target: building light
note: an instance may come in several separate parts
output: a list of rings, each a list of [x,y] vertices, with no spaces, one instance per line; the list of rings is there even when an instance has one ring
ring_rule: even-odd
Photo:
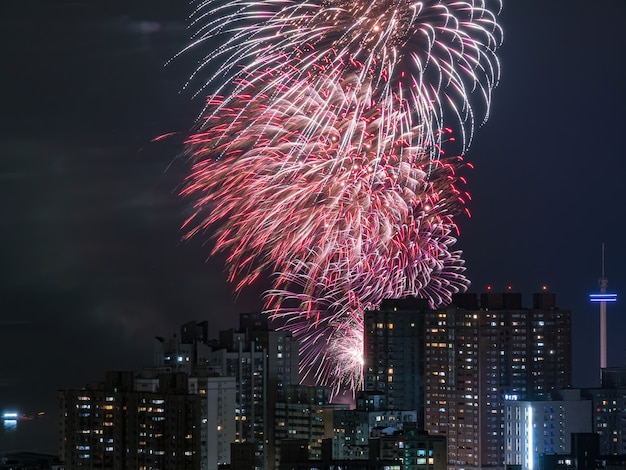
[[[528,456],[527,454],[528,468],[530,470],[534,470],[534,458],[533,419],[533,409],[531,405],[528,405],[527,409],[528,417],[527,423],[528,445]]]
[[[600,293],[596,294],[590,294],[589,297],[590,302],[616,302],[617,300],[617,294],[613,293]]]

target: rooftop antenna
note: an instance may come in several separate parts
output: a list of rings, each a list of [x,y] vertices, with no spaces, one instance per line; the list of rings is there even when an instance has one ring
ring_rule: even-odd
[[[607,302],[615,302],[617,299],[617,293],[607,293],[608,280],[605,276],[605,246],[603,242],[602,244],[601,277],[598,282],[600,293],[592,293],[589,297],[591,302],[598,303],[600,304],[600,372],[602,377],[602,369],[607,368],[607,331],[606,308]]]

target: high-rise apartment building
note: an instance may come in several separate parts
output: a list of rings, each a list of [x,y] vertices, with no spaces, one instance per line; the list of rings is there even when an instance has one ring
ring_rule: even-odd
[[[214,352],[214,348],[219,346],[208,341],[208,322],[192,322],[181,325],[179,334],[168,340],[158,336],[155,341],[153,368],[145,368],[136,379],[137,389],[145,391],[154,391],[158,384],[157,376],[162,373],[184,373],[188,378],[188,393],[200,396],[200,431],[201,445],[200,468],[204,470],[216,470],[221,466],[231,464],[230,444],[236,440],[239,421],[235,419],[237,396],[236,375],[227,373],[228,366],[221,353]],[[256,353],[260,360],[262,354]]]
[[[410,298],[409,299],[385,300],[377,311],[366,311],[364,317],[364,382],[366,391],[375,391],[384,393],[386,408],[390,410],[416,410],[418,421],[423,427],[424,419],[424,385],[425,349],[424,345],[426,316],[430,311],[426,300]]]
[[[449,469],[486,468],[504,468],[503,424],[504,399],[513,395],[528,398],[538,397],[556,389],[571,387],[571,312],[556,308],[554,295],[549,293],[535,294],[532,309],[523,309],[520,293],[487,293],[481,295],[465,294],[455,296],[453,305],[432,311],[421,299],[390,300],[383,302],[379,310],[365,312],[364,370],[366,390],[377,390],[384,393],[388,408],[417,409],[419,426],[433,435],[444,435],[447,439],[448,465]]]
[[[283,391],[282,398],[274,403],[274,438],[276,443],[275,456],[275,465],[277,469],[281,459],[283,441],[293,439],[306,440],[308,457],[313,460],[319,460],[321,456],[321,447],[325,434],[325,411],[328,401],[329,390],[324,387],[297,385],[288,385]]]
[[[255,451],[255,467],[273,469],[277,461],[276,450],[279,445],[275,437],[276,403],[285,401],[287,387],[299,384],[299,352],[298,345],[290,332],[273,330],[270,326],[267,315],[259,313],[242,313],[240,317],[240,329],[220,331],[219,345],[215,345],[209,361],[214,370],[220,370],[222,374],[236,377],[237,391],[236,426],[237,430],[235,443],[253,443]]]
[[[242,313],[240,317],[240,328],[219,331],[219,340],[208,340],[208,326],[206,322],[187,322],[181,326],[180,334],[168,340],[156,338],[154,362],[156,371],[186,372],[189,376],[190,392],[200,394],[203,399],[203,423],[206,430],[202,439],[203,462],[208,462],[208,468],[230,463],[230,444],[252,456],[252,468],[274,468],[277,461],[276,450],[280,444],[275,439],[276,403],[284,403],[287,397],[285,390],[299,383],[299,364],[298,345],[289,332],[275,330],[270,327],[267,315],[260,313]],[[221,442],[214,444],[211,437],[219,438]],[[228,417],[228,410],[232,410],[232,421]],[[250,459],[238,459],[238,465]]]
[[[201,432],[202,440],[202,456],[206,456],[207,466],[201,468],[209,470],[216,470],[230,463],[230,445],[235,439],[236,382],[234,377],[218,377],[214,376],[202,377],[190,377],[190,391],[194,393],[193,387],[197,388],[197,392],[206,398],[202,400],[202,428]]]
[[[235,408],[235,443],[244,444],[248,447],[252,446],[254,457],[254,468],[267,468],[266,441],[269,432],[267,419],[268,405],[265,400],[267,385],[267,366],[266,353],[263,346],[253,341],[249,341],[245,333],[232,330],[221,331],[219,348],[213,351],[210,356],[209,363],[211,370],[221,375],[235,378],[236,399]]]
[[[279,461],[280,439],[296,434],[308,437],[314,457],[319,454],[319,445],[324,434],[324,407],[328,393],[320,387],[299,388],[299,347],[290,332],[271,329],[266,314],[247,313],[240,316],[240,328],[221,331],[217,340],[209,340],[208,323],[191,321],[182,325],[179,333],[168,339],[156,337],[153,366],[145,369],[136,376],[132,373],[108,373],[106,382],[77,391],[67,390],[60,393],[63,441],[60,446],[69,468],[177,468],[215,470],[226,465],[249,470],[273,470]],[[193,418],[192,432],[185,427]]]
[[[272,469],[278,466],[280,441],[275,437],[276,423],[281,420],[276,416],[277,408],[276,403],[286,403],[293,394],[290,388],[299,384],[299,345],[290,332],[276,330],[270,327],[269,320],[267,314],[255,312],[240,314],[240,326],[239,331],[244,334],[264,351],[266,359],[265,363],[267,382],[265,390],[264,402],[268,405],[266,411],[266,450],[268,468]]]
[[[120,470],[135,468],[140,470],[176,468],[200,469],[200,397],[187,393],[187,378],[185,374],[164,374],[159,377],[157,391],[136,391],[133,372],[108,372],[104,382],[90,385],[80,390],[64,390],[59,393],[60,427],[59,455],[67,468]]]
[[[184,374],[187,378],[187,390],[189,394],[200,396],[200,470],[216,470],[222,466],[230,464],[230,444],[235,441],[235,424],[236,390],[235,378],[203,374],[201,370],[197,370],[193,375]],[[157,393],[159,389],[161,372],[157,369],[144,369],[135,379],[135,387],[138,392],[148,392]]]

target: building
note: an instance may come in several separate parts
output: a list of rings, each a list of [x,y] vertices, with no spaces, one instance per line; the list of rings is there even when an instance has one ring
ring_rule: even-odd
[[[389,428],[384,429],[380,428],[375,429],[367,444],[367,458],[342,458],[341,454],[335,455],[335,444],[333,438],[323,439],[322,463],[308,469],[321,468],[329,470],[441,470],[447,469],[446,446],[445,436],[431,436],[423,430],[419,430],[416,422],[407,422],[401,429]]]
[[[367,460],[374,458],[370,453],[372,449],[372,439],[390,434],[397,435],[402,434],[404,427],[408,426],[413,430],[417,425],[417,410],[391,410],[386,407],[386,401],[382,392],[368,391],[362,391],[357,394],[356,401],[357,405],[356,409],[335,409],[332,414],[333,431],[326,437],[333,437],[329,448],[330,456],[335,460]]]
[[[167,340],[161,337],[155,339],[153,366],[146,368],[136,377],[131,373],[108,373],[104,383],[91,385],[80,391],[66,390],[60,393],[60,401],[63,442],[59,445],[69,467],[128,468],[197,468],[215,470],[226,465],[253,470],[273,469],[279,464],[280,440],[295,435],[306,437],[313,456],[319,458],[321,441],[325,433],[324,409],[329,395],[320,388],[299,387],[299,348],[291,333],[270,328],[267,314],[245,313],[240,315],[240,328],[221,331],[217,340],[208,340],[208,322],[188,322],[180,326],[180,333]],[[178,410],[191,413],[190,406],[197,407],[185,422],[168,413],[175,403]],[[193,418],[193,431],[178,435]],[[126,448],[136,449],[124,452]]]
[[[370,433],[369,420],[366,412],[360,412],[356,410],[344,409],[333,410],[332,416],[333,430],[327,437],[326,449],[327,459],[340,461],[369,460],[369,439]]]
[[[174,335],[171,339],[167,340],[161,337],[156,337],[155,341],[153,366],[160,370],[165,370],[169,372],[183,372],[193,376],[198,368],[204,368],[212,351],[212,347],[203,339],[201,335],[192,335],[190,332],[195,330],[196,322],[189,322],[181,326],[181,332],[180,336]]]
[[[297,386],[299,382],[299,345],[290,332],[276,330],[270,327],[267,313],[240,313],[240,333],[244,333],[248,339],[263,350],[265,354],[266,384],[263,401],[267,405],[266,412],[266,430],[265,435],[266,443],[265,447],[267,468],[272,469],[277,468],[279,462],[280,444],[280,438],[275,438],[276,423],[282,422],[281,418],[276,416],[279,403],[284,404],[294,398],[292,386]]]
[[[213,345],[213,351],[209,356],[207,364],[213,372],[218,372],[221,376],[235,376],[237,393],[235,413],[236,430],[235,443],[254,443],[255,467],[272,469],[278,464],[278,458],[275,454],[279,444],[274,435],[276,416],[276,404],[286,402],[286,390],[291,386],[299,384],[299,356],[298,345],[289,332],[270,329],[267,315],[259,313],[245,313],[240,315],[240,328],[221,331],[219,335],[219,342]]]
[[[604,456],[626,456],[626,367],[611,367],[602,369],[602,379],[600,388],[584,390],[583,394],[592,400],[592,406],[594,430],[599,436],[600,454]]]
[[[594,433],[573,433],[571,437],[571,450],[570,454],[544,454],[539,456],[539,460],[537,468],[540,470],[587,470],[602,469],[607,470],[611,468],[611,464],[606,460],[600,459],[599,448],[599,442],[598,435]]]
[[[236,382],[234,377],[200,377],[196,376],[189,379],[190,385],[190,393],[198,393],[206,398],[202,400],[201,436],[202,440],[202,456],[206,461],[206,466],[202,466],[203,469],[216,470],[230,463],[230,443],[234,442],[236,433],[235,423],[236,395]]]
[[[550,397],[546,397],[536,400],[522,400],[510,399],[505,401],[505,465],[516,465],[523,470],[531,470],[537,468],[541,458],[547,455],[569,457],[572,453],[572,441],[575,434],[591,433],[592,424],[591,413],[591,400],[581,398],[580,390],[572,390],[553,391]]]
[[[90,385],[80,390],[64,390],[59,393],[60,425],[59,455],[67,468],[103,469],[120,470],[134,467],[141,470],[175,468],[200,469],[200,396],[187,393],[187,374],[161,374],[158,379],[158,387],[153,391],[137,391],[133,372],[108,372],[104,382]]]
[[[381,393],[384,397],[385,408],[391,410],[416,410],[418,423],[424,424],[424,377],[425,358],[424,335],[426,313],[429,312],[428,303],[423,299],[407,298],[409,299],[385,300],[377,311],[366,311],[364,315],[364,345],[363,349],[365,390]]]
[[[183,372],[189,375],[190,392],[200,394],[203,400],[203,417],[202,456],[203,468],[214,470],[221,465],[230,464],[231,455],[237,455],[239,467],[250,460],[241,458],[242,452],[247,456],[252,455],[254,463],[251,468],[265,468],[272,469],[277,465],[279,444],[274,435],[277,403],[286,403],[289,387],[299,384],[299,362],[298,345],[289,332],[275,330],[270,327],[267,315],[260,313],[241,313],[239,328],[220,331],[218,340],[208,340],[208,322],[187,322],[181,326],[180,335],[167,340],[158,337],[155,344],[154,371]],[[232,452],[231,442],[240,450]]]
[[[377,437],[370,440],[370,459],[374,461],[394,461],[400,463],[403,470],[446,470],[447,466],[446,445],[446,439],[442,436],[430,436],[427,432],[417,429],[416,423],[407,423],[402,430],[392,433],[382,433]]]
[[[521,293],[487,293],[479,296],[475,294],[455,295],[453,305],[434,310],[429,309],[425,301],[413,298],[384,301],[379,310],[365,312],[364,368],[366,390],[381,392],[388,409],[416,409],[418,429],[423,429],[432,435],[446,436],[447,442],[448,468],[452,470],[474,468],[504,468],[504,400],[513,395],[529,399],[543,396],[555,389],[571,387],[571,312],[557,308],[554,295],[546,292],[533,295],[533,309],[522,308]]]
[[[57,455],[50,455],[32,452],[13,452],[0,455],[0,470],[65,470],[65,466],[59,462]]]
[[[322,440],[325,436],[325,410],[327,406],[329,393],[327,388],[301,385],[290,385],[284,389],[281,400],[275,402],[274,411],[274,438],[276,443],[275,458],[276,468],[282,460],[282,452],[283,442],[289,440],[306,441],[307,455],[311,460],[320,460]]]
[[[156,337],[154,353],[154,367],[144,369],[136,379],[138,391],[155,391],[158,384],[158,376],[162,373],[184,373],[188,378],[188,393],[200,396],[200,420],[201,446],[200,465],[203,470],[216,470],[221,466],[230,464],[230,444],[237,439],[237,422],[234,411],[241,408],[237,406],[237,391],[236,374],[228,372],[228,365],[223,353],[215,352],[214,349],[220,350],[219,345],[208,340],[207,322],[188,322],[180,326],[180,335],[175,335],[169,340],[160,337]],[[261,354],[257,354],[260,360]]]
[[[267,386],[266,359],[266,353],[262,345],[248,340],[246,334],[232,329],[220,332],[219,348],[212,352],[209,361],[209,368],[215,372],[219,371],[220,376],[235,378],[236,397],[235,402],[235,443],[250,444],[254,449],[255,464],[254,468],[266,468],[266,437],[269,431],[267,418],[268,404],[265,399]]]

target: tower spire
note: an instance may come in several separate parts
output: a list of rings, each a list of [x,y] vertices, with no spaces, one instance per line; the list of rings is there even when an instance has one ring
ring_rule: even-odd
[[[603,241],[602,246],[602,278],[606,277],[605,276],[605,245]]]

